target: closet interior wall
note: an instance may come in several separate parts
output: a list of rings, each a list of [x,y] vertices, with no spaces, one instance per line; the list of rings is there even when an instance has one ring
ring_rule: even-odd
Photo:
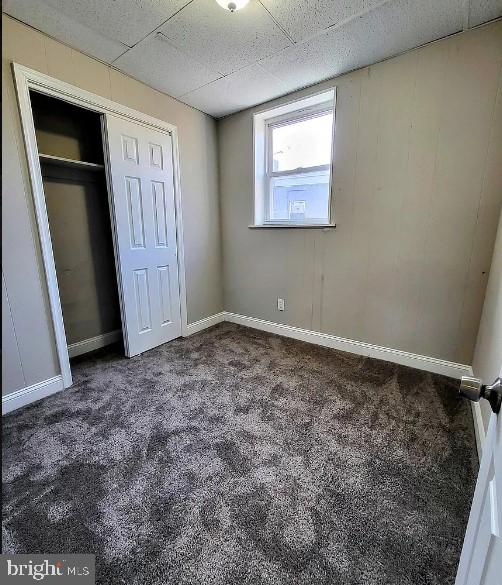
[[[55,98],[32,92],[31,99],[55,264],[66,335],[70,357],[121,338],[121,322],[106,179],[105,175],[100,114],[78,107]]]

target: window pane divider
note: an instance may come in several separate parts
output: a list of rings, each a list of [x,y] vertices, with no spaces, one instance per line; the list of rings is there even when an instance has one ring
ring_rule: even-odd
[[[325,171],[330,171],[330,164],[311,167],[301,167],[294,169],[282,171],[272,171],[267,175],[272,178],[276,177],[291,176],[302,175],[316,172]]]

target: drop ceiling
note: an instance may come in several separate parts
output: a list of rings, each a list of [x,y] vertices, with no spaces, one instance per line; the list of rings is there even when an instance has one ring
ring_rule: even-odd
[[[373,63],[426,43],[481,24],[502,16],[502,0],[251,0],[245,8],[233,14],[224,10],[213,0],[7,0],[2,3],[4,12],[85,53],[101,60],[145,83],[215,117],[221,117],[359,67]]]

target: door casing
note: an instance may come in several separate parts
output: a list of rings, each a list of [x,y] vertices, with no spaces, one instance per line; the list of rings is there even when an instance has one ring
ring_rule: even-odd
[[[173,125],[34,70],[13,62],[12,67],[26,151],[35,211],[52,321],[55,335],[57,353],[64,387],[72,386],[72,377],[52,246],[34,123],[29,92],[33,90],[101,114],[112,114],[156,130],[169,133],[172,137],[176,235],[178,255],[178,268],[182,335],[187,335],[186,287],[183,234],[178,136],[177,127]],[[109,197],[110,199],[110,164],[106,147],[104,147],[104,155]],[[119,282],[119,297],[122,305],[122,290]],[[116,248],[115,233],[113,233],[115,250]]]

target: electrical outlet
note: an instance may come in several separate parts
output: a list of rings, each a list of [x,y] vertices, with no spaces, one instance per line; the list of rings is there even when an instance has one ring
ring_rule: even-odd
[[[280,311],[284,311],[285,309],[285,300],[281,298],[278,298],[277,301],[277,309]]]

